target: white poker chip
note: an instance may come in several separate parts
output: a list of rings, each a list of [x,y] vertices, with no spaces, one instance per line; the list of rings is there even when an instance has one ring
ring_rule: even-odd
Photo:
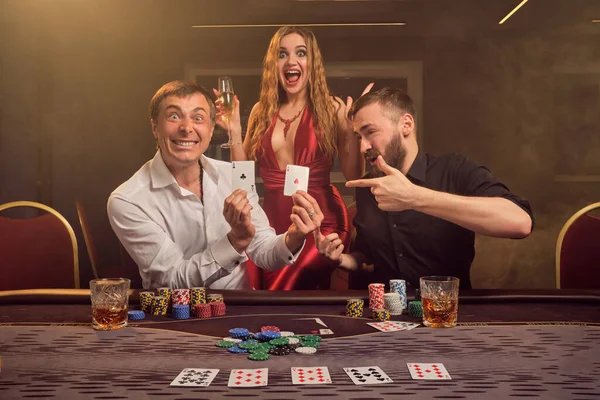
[[[289,337],[288,339],[288,343],[291,344],[296,344],[300,343],[300,340],[297,338]]]
[[[309,355],[315,354],[317,351],[317,349],[313,347],[299,347],[294,350],[297,352],[297,353]]]
[[[285,337],[294,336],[295,334],[294,332],[288,331],[281,331],[280,334],[281,337]]]
[[[235,338],[229,337],[225,337],[221,340],[226,341],[232,342],[234,343],[238,343],[242,341],[243,340]]]

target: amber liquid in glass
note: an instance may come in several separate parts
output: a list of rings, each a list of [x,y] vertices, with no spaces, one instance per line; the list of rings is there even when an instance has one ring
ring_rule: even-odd
[[[92,309],[93,325],[94,329],[101,330],[108,330],[117,329],[126,325],[127,319],[127,307],[114,307],[100,306]]]
[[[434,300],[427,298],[422,298],[423,320],[424,325],[435,328],[452,327],[456,326],[458,307],[458,300]]]

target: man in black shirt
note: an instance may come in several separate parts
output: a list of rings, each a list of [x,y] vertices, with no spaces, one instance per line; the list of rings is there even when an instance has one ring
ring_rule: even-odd
[[[401,90],[386,88],[364,95],[355,102],[348,114],[361,143],[361,151],[372,170],[363,179],[347,182],[346,187],[356,187],[356,202],[357,212],[354,222],[357,235],[351,254],[343,254],[343,246],[336,233],[325,236],[315,232],[317,246],[321,254],[337,262],[341,268],[351,271],[363,271],[367,264],[373,264],[374,270],[363,283],[386,282],[390,279],[403,279],[418,288],[420,276],[433,275],[455,276],[460,278],[460,288],[471,288],[469,272],[474,256],[474,233],[503,238],[526,238],[533,228],[533,216],[530,204],[511,193],[507,187],[491,175],[488,169],[463,156],[451,154],[438,157],[419,151],[416,136],[416,110],[410,97]]]

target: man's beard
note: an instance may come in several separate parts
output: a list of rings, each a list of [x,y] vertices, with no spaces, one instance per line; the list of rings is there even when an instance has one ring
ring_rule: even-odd
[[[406,155],[406,150],[402,143],[402,137],[399,131],[393,133],[392,138],[387,146],[386,145],[384,160],[388,165],[401,171]],[[370,168],[370,172],[373,177],[381,177],[386,174],[378,168],[377,164],[371,164],[370,161],[377,158],[381,153],[375,150],[369,149],[364,154],[367,164]]]

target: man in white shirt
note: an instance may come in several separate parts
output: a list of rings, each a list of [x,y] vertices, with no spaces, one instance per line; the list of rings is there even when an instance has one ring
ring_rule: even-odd
[[[111,225],[122,244],[137,264],[145,289],[160,287],[183,288],[202,286],[218,289],[252,288],[243,264],[249,257],[261,268],[275,270],[293,263],[303,248],[305,237],[320,226],[323,215],[315,199],[304,192],[297,192],[293,197],[295,205],[291,211],[291,225],[287,232],[278,236],[269,225],[266,215],[258,203],[258,195],[238,189],[232,192],[231,163],[212,159],[203,155],[209,145],[214,129],[216,114],[215,106],[206,90],[192,82],[175,81],[165,84],[151,99],[150,112],[152,131],[159,149],[154,158],[148,162],[127,181],[117,188],[109,197],[107,209]]]

